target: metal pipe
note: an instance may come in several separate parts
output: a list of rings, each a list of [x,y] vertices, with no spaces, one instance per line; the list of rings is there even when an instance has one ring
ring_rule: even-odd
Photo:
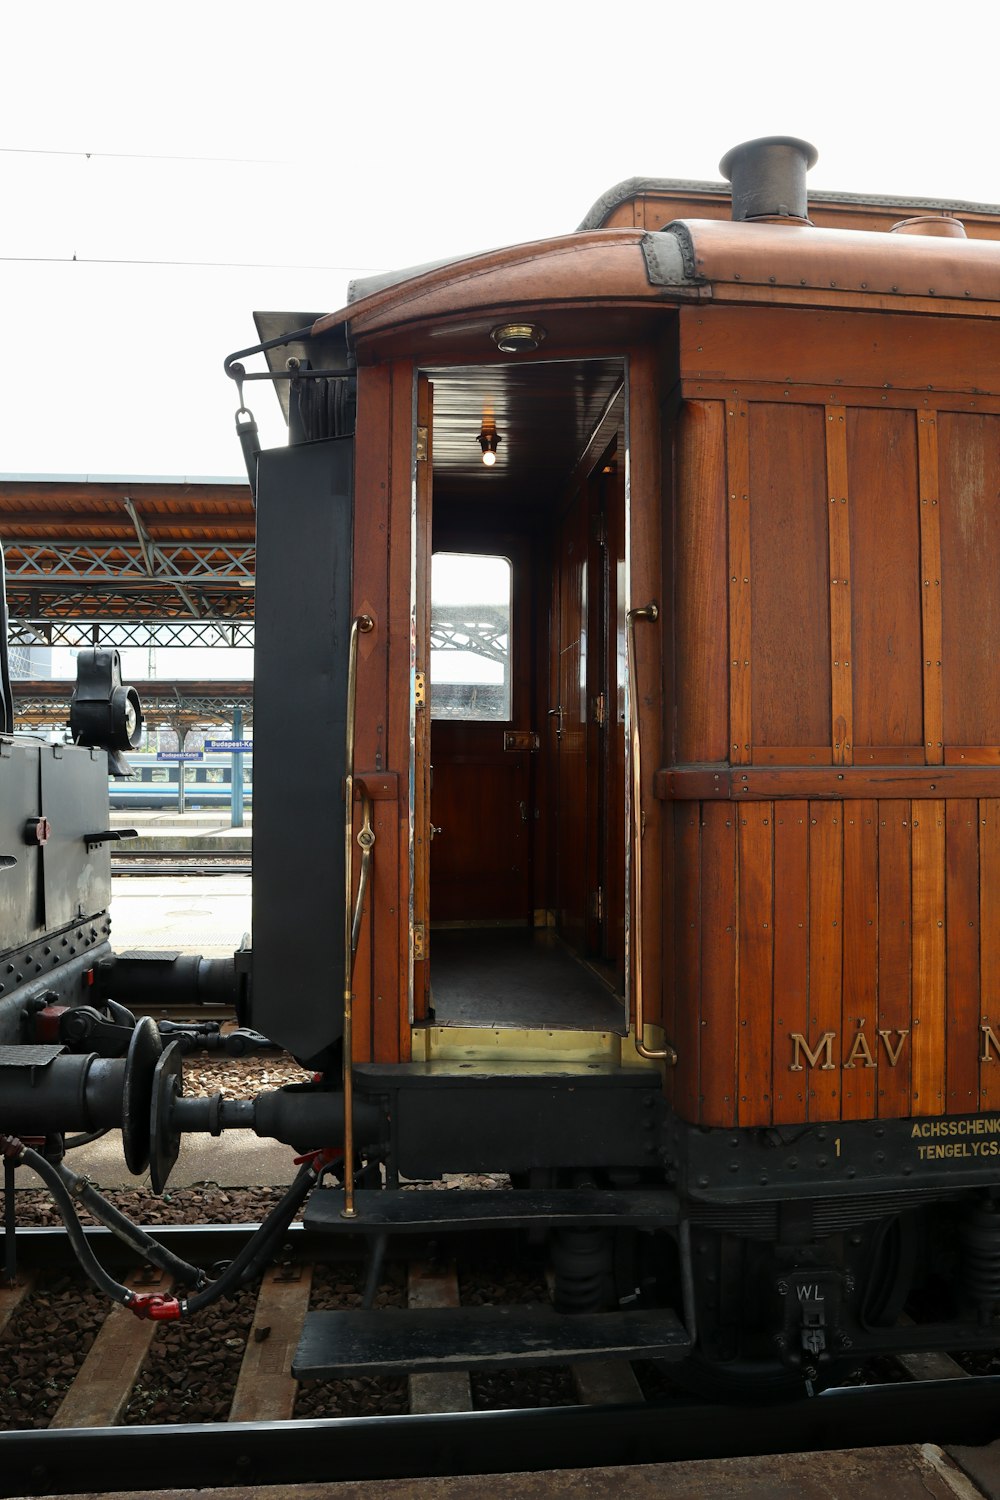
[[[344,959],[343,1034],[344,1154],[344,1218],[356,1217],[354,1201],[354,1164],[352,1031],[354,948],[353,938],[354,916],[352,903],[353,885],[353,861],[354,767],[358,645],[360,635],[374,630],[374,619],[363,613],[352,621],[350,638],[346,714],[345,795],[345,849]],[[365,853],[370,854],[370,844]]]
[[[632,967],[635,1008],[635,1046],[638,1054],[648,1060],[664,1060],[675,1066],[678,1053],[667,1043],[661,1051],[647,1048],[644,1041],[643,952],[642,893],[642,858],[643,832],[642,828],[640,743],[635,670],[635,645],[634,628],[636,620],[657,621],[659,613],[658,605],[651,603],[646,606],[629,609],[626,615],[627,639],[627,677],[630,726],[633,820],[633,849],[635,878],[634,963]]]

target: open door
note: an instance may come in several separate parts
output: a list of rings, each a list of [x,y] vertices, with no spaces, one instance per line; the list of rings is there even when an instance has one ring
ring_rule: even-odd
[[[625,847],[623,682],[618,597],[624,586],[624,484],[617,467],[624,448],[623,362],[610,360],[503,368],[501,387],[497,369],[435,368],[433,433],[422,436],[416,483],[416,671],[426,673],[426,706],[417,708],[414,741],[414,1018],[449,1026],[625,1033],[624,966]],[[484,467],[475,434],[485,432],[487,408],[495,419],[500,452]],[[430,388],[423,378],[418,393],[418,427],[430,422]],[[433,496],[429,456],[434,451]]]

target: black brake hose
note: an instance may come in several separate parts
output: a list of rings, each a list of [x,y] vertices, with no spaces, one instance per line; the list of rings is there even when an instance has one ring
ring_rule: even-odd
[[[270,1257],[278,1240],[284,1235],[296,1213],[322,1173],[310,1162],[302,1167],[287,1192],[265,1219],[256,1233],[227,1267],[209,1286],[184,1302],[185,1315],[199,1311],[239,1286],[257,1270],[259,1265]]]
[[[206,1272],[182,1259],[134,1224],[111,1203],[103,1197],[87,1179],[78,1175],[63,1164],[55,1169],[71,1196],[78,1200],[121,1241],[174,1279],[187,1286],[202,1287],[209,1279]]]
[[[269,1258],[307,1196],[326,1170],[326,1163],[314,1158],[304,1163],[289,1189],[218,1278],[205,1285],[205,1273],[180,1259],[133,1224],[81,1178],[64,1166],[56,1167],[43,1156],[12,1137],[0,1137],[0,1152],[16,1164],[29,1166],[45,1182],[62,1217],[77,1260],[94,1285],[112,1299],[127,1306],[148,1301],[114,1279],[97,1260],[80,1223],[73,1199],[74,1192],[115,1234],[137,1251],[185,1284],[201,1288],[193,1297],[173,1303],[172,1317],[185,1316],[203,1309],[242,1284]]]
[[[7,1137],[11,1147],[20,1146],[20,1152],[5,1147],[4,1154],[16,1164],[30,1167],[45,1183],[62,1217],[75,1255],[83,1270],[98,1289],[116,1302],[128,1305],[132,1295],[130,1289],[114,1280],[97,1259],[88,1241],[78,1217],[71,1195],[58,1170],[39,1153]]]

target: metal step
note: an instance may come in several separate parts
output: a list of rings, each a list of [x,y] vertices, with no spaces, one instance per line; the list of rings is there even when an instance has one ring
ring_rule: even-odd
[[[340,1189],[321,1189],[310,1195],[303,1218],[307,1228],[327,1232],[439,1233],[480,1228],[503,1229],[535,1226],[557,1227],[569,1225],[664,1228],[679,1224],[679,1206],[675,1194],[661,1188],[619,1190],[577,1189],[549,1190],[363,1190],[355,1193],[356,1218],[343,1218],[344,1196]]]
[[[319,1311],[308,1314],[291,1370],[297,1379],[319,1379],[358,1374],[408,1374],[452,1369],[477,1370],[519,1365],[560,1364],[607,1358],[681,1360],[692,1350],[689,1336],[671,1310],[641,1310],[592,1314],[559,1314],[545,1304],[424,1310]]]

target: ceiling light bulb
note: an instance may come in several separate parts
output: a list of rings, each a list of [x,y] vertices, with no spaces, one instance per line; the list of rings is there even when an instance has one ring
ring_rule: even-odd
[[[497,449],[501,440],[494,426],[484,424],[477,438],[482,450],[482,461],[485,466],[491,467],[496,464]]]
[[[496,462],[496,453],[488,448],[483,451],[482,460],[485,467],[492,467]]]

